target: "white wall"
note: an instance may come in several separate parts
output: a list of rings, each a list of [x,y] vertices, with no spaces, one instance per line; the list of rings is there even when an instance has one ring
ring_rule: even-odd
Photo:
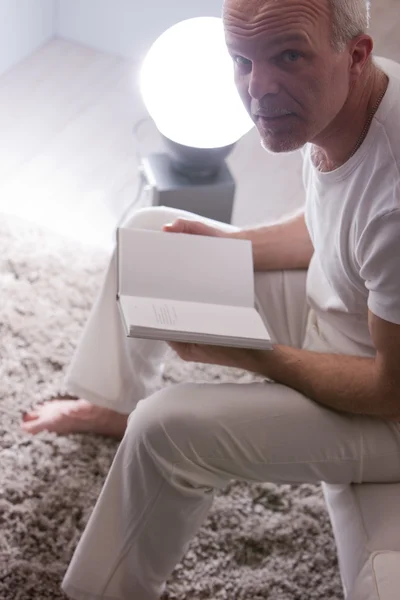
[[[49,39],[53,37],[56,6],[54,0],[0,0],[0,75],[31,53]]]
[[[60,37],[79,42],[103,51],[136,60],[140,62],[154,40],[169,27],[184,19],[199,16],[221,16],[222,0],[171,0],[57,0],[57,9],[58,13],[56,34]]]

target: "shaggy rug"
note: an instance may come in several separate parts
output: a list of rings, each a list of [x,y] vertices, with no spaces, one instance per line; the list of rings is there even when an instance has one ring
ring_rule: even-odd
[[[94,436],[75,435],[64,438],[45,433],[35,438],[27,437],[18,429],[22,410],[62,389],[63,376],[100,283],[107,256],[76,245],[17,219],[3,216],[0,220],[0,415],[1,419],[0,460],[0,600],[56,600],[64,598],[59,586],[71,556],[101,488],[117,447],[115,442]],[[180,600],[339,600],[342,595],[332,534],[320,487],[309,485],[246,484],[233,481],[223,492],[219,492],[208,518],[170,579],[166,598]],[[171,354],[165,373],[165,386],[183,380],[248,382],[252,376],[242,371],[186,364]]]

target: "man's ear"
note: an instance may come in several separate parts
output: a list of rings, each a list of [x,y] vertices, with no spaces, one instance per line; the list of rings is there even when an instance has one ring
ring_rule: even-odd
[[[359,36],[350,42],[350,46],[349,50],[350,54],[350,74],[356,78],[360,76],[373,50],[373,46],[374,46],[372,38],[369,36],[364,34]]]

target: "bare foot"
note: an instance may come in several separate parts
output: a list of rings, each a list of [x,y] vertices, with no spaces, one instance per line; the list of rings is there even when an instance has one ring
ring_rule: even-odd
[[[42,431],[54,432],[61,435],[66,435],[72,433],[93,433],[122,439],[126,428],[128,416],[109,409],[97,406],[82,399],[63,399],[57,398],[38,405],[31,411],[23,414],[22,429],[26,432],[34,435]]]

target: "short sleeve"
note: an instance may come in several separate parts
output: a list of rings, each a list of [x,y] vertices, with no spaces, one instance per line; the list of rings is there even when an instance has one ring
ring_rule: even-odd
[[[360,268],[360,274],[368,291],[368,307],[374,314],[383,319],[400,325],[400,208],[380,215],[372,220],[363,231],[357,246],[356,255]]]

